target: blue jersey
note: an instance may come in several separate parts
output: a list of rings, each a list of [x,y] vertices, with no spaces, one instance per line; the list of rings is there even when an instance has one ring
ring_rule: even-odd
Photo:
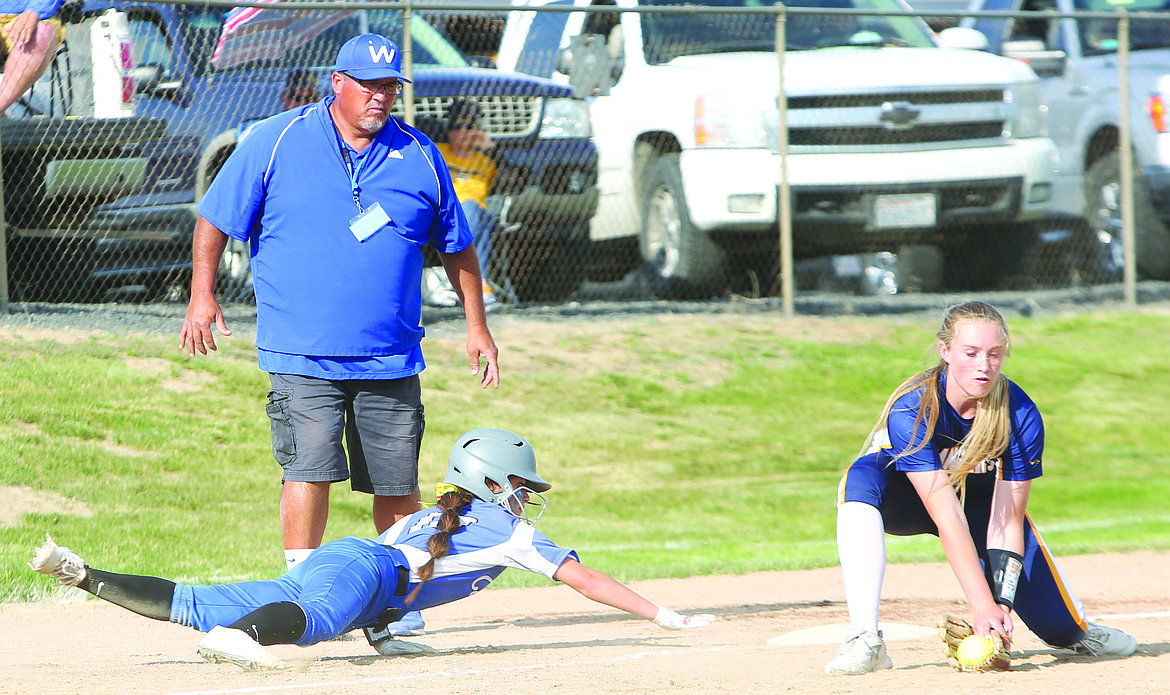
[[[462,514],[462,527],[450,535],[450,553],[436,562],[432,578],[423,584],[419,593],[408,608],[420,610],[464,598],[486,587],[508,567],[541,574],[551,579],[566,559],[578,559],[575,551],[559,547],[538,530],[499,507],[476,499]],[[436,507],[418,512],[398,522],[376,540],[381,543],[401,551],[410,564],[412,588],[418,580],[418,569],[431,560],[427,544],[435,530],[442,512]]]
[[[473,241],[439,150],[426,136],[391,117],[359,159],[338,136],[328,109],[332,96],[319,103],[273,116],[254,128],[230,156],[198,206],[198,213],[223,233],[250,244],[257,311],[257,347],[271,352],[322,357],[369,357],[404,354],[421,342],[421,281],[424,243],[444,253],[458,253]],[[378,204],[390,220],[361,240],[351,229],[351,220]]]
[[[36,11],[40,20],[48,19],[56,14],[65,0],[0,0],[0,14],[7,15],[16,15],[28,10]]]
[[[894,404],[887,420],[886,437],[875,437],[875,443],[879,444],[879,462],[885,466],[893,462],[896,470],[903,472],[936,470],[953,467],[961,448],[962,441],[970,431],[972,421],[961,417],[945,398],[946,376],[946,371],[940,377],[939,389],[940,413],[932,436],[923,448],[911,454],[898,456],[914,443],[921,442],[926,433],[926,421],[920,422],[915,432],[914,423],[922,397],[922,390],[918,389],[899,398]],[[1044,429],[1041,414],[1032,399],[1015,383],[1007,379],[1011,430],[1007,449],[998,460],[981,463],[967,479],[968,495],[990,494],[995,480],[1022,481],[1042,476],[1041,462],[1044,442]]]

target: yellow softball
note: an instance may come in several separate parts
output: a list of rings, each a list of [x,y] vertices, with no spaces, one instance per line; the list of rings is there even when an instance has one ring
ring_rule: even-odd
[[[993,655],[995,648],[991,640],[985,636],[974,634],[963,639],[956,651],[956,658],[962,667],[976,667],[984,663]]]

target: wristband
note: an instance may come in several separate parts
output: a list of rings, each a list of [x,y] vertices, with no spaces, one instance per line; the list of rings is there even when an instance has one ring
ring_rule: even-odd
[[[997,604],[1003,605],[1010,610],[1014,607],[1014,600],[1022,571],[1023,557],[1019,554],[1012,551],[1000,549],[988,549],[988,563],[987,576],[992,595]]]

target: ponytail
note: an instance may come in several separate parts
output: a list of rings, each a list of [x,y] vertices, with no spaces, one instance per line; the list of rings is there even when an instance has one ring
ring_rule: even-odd
[[[437,531],[428,540],[427,547],[431,558],[416,571],[420,582],[405,600],[405,605],[410,605],[416,597],[423,583],[431,579],[434,573],[435,562],[447,556],[450,550],[450,535],[463,527],[460,512],[475,498],[472,494],[452,486],[439,497],[436,505],[442,512],[437,525]]]

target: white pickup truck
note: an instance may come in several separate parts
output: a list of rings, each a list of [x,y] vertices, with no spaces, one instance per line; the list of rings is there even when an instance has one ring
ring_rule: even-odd
[[[1036,12],[1035,18],[965,18],[963,26],[980,30],[988,39],[990,51],[1029,62],[1040,77],[1043,99],[1047,107],[1050,135],[1060,151],[1059,170],[1054,191],[1054,210],[1085,216],[1098,236],[1117,239],[1121,231],[1119,130],[1121,121],[1120,108],[1117,21],[1111,18],[1061,19],[1039,15],[1043,11],[1114,13],[1121,7],[1132,13],[1166,10],[1165,0],[974,0],[968,10]],[[1135,265],[1140,277],[1170,281],[1170,115],[1170,22],[1133,18],[1130,27],[1129,106],[1135,173]]]
[[[973,31],[953,28],[936,35],[919,19],[908,16],[789,14],[786,23],[785,81],[794,250],[798,257],[897,251],[914,245],[942,249],[949,286],[978,285],[1008,250],[1021,222],[1045,216],[1051,201],[1057,149],[1046,134],[1037,76],[1026,64],[972,49],[987,43]],[[703,5],[729,9],[729,14],[682,10],[686,0],[516,0],[516,11],[531,6],[598,7],[602,12],[511,12],[498,56],[499,67],[567,81],[590,99],[593,130],[599,153],[601,200],[591,227],[595,268],[606,258],[644,264],[659,296],[709,296],[755,279],[758,291],[767,292],[777,273],[779,156],[778,66],[774,16],[734,12],[761,5],[753,0],[719,0]],[[906,11],[902,0],[798,0],[787,7]]]

